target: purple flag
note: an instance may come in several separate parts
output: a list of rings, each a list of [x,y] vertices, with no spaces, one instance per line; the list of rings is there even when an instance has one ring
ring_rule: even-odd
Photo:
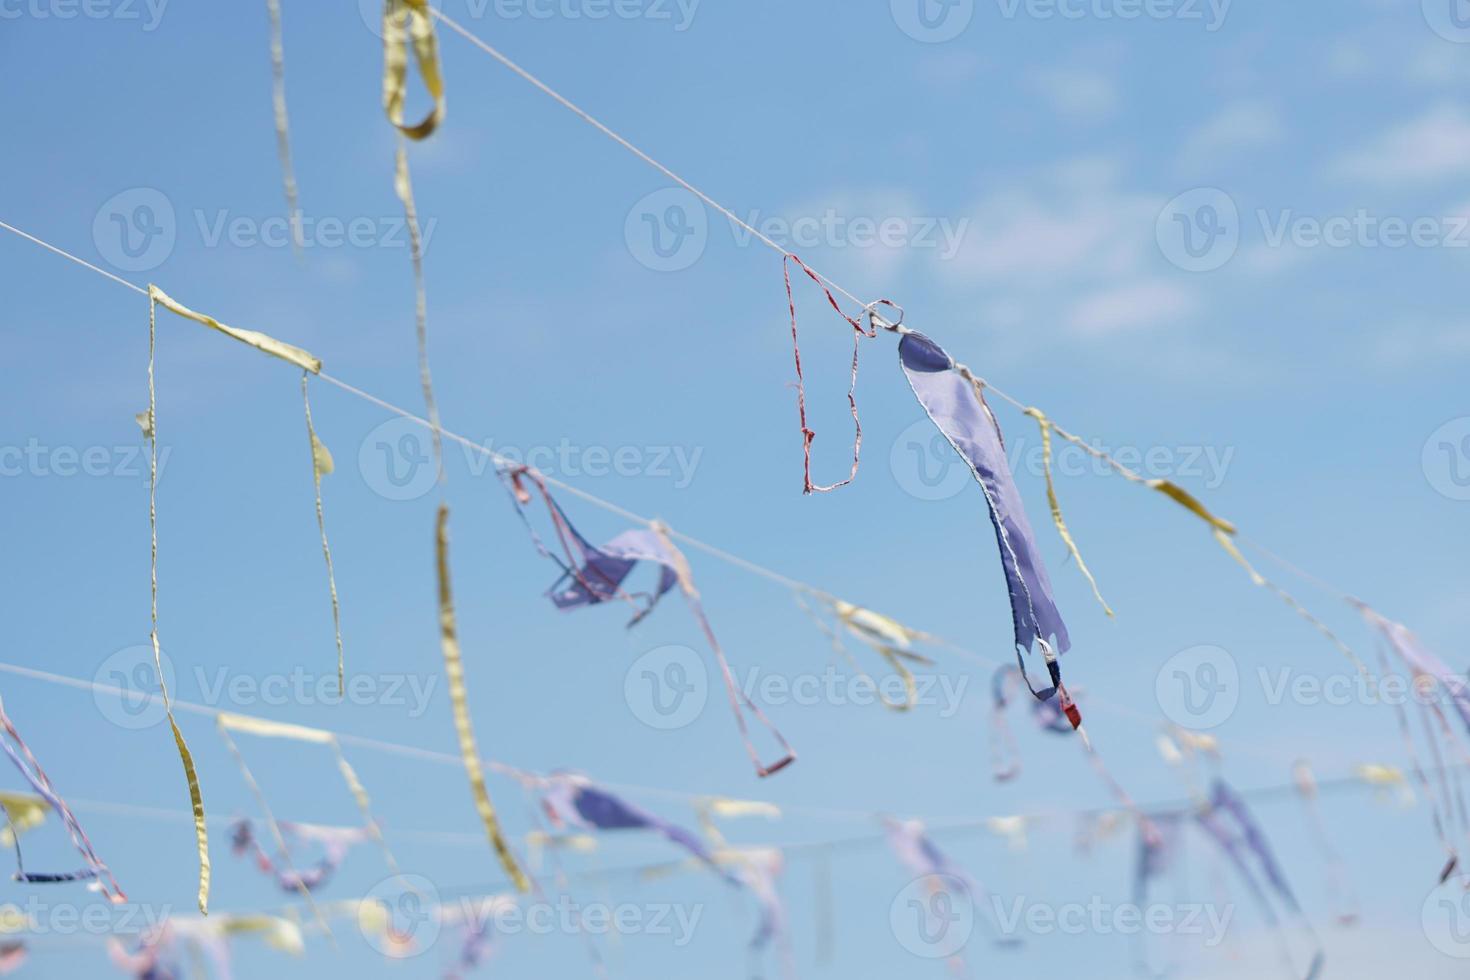
[[[1305,976],[1307,980],[1316,980],[1325,962],[1322,948],[1303,913],[1263,832],[1241,797],[1223,780],[1217,779],[1214,784],[1209,807],[1197,815],[1197,823],[1216,843],[1234,866],[1253,894],[1266,920],[1279,928],[1279,917],[1257,875],[1257,871],[1290,914],[1313,939],[1316,949]]]
[[[1057,657],[1071,647],[1067,632],[1053,597],[1051,586],[1008,464],[999,427],[974,382],[962,374],[951,357],[928,337],[915,332],[906,332],[899,344],[900,363],[909,383],[926,414],[970,468],[984,494],[994,528],[1009,592],[1017,657],[1024,675],[1024,655],[1041,643],[1053,687],[1036,695],[1048,700],[1062,684]]]
[[[548,815],[556,822],[584,829],[613,830],[652,830],[690,853],[731,884],[739,883],[717,864],[705,844],[697,835],[645,811],[596,786],[584,776],[568,773],[558,773],[544,778],[541,798]]]

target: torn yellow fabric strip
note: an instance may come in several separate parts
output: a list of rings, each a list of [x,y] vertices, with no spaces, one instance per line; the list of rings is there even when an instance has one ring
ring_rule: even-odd
[[[882,656],[904,684],[905,696],[903,700],[891,700],[881,689],[877,690],[880,702],[887,708],[897,711],[907,711],[917,703],[917,687],[915,678],[905,661],[932,665],[932,660],[909,651],[912,642],[927,637],[922,632],[911,629],[889,617],[836,598],[830,604],[842,625]],[[832,633],[834,646],[863,677],[869,677],[847,651],[837,634]]]
[[[1051,464],[1052,458],[1051,434],[1053,426],[1048,417],[1038,408],[1032,407],[1025,410],[1026,414],[1037,420],[1041,431],[1044,475],[1049,505],[1054,525],[1080,570],[1087,580],[1096,598],[1110,618],[1115,616],[1114,612],[1100,593],[1096,580],[1084,561],[1063,517],[1055,488]]]
[[[839,599],[832,602],[833,608],[839,618],[854,633],[880,636],[901,647],[906,648],[913,642],[924,637],[921,632],[909,628],[891,618]]]
[[[881,655],[893,670],[902,680],[905,690],[905,695],[902,701],[893,701],[879,688],[877,692],[880,701],[891,710],[900,711],[908,711],[917,704],[917,689],[915,675],[904,662],[905,658],[913,660],[914,656],[894,647],[883,645],[875,645],[874,649]]]
[[[282,359],[314,374],[320,374],[322,367],[322,361],[303,349],[278,340],[260,332],[232,327],[221,323],[213,318],[190,309],[177,302],[155,285],[150,283],[149,294],[151,302],[163,305],[173,313],[209,327],[272,356]]]
[[[331,474],[334,470],[334,461],[328,449],[318,437],[313,424],[308,389],[308,373],[303,373],[301,382],[306,425],[312,458],[316,514],[328,579],[338,663],[339,697],[345,697],[345,660],[341,628],[340,605],[329,542],[325,526],[321,486],[323,476]]]
[[[1304,620],[1310,624],[1336,647],[1354,666],[1362,676],[1368,677],[1368,669],[1352,648],[1347,645],[1329,626],[1312,613],[1287,591],[1259,573],[1243,554],[1230,536],[1216,530],[1215,537],[1223,549],[1244,568],[1254,584],[1273,593]]]
[[[330,928],[301,876],[296,872],[287,843],[266,797],[238,746],[229,735],[230,721],[242,717],[221,713],[216,718],[219,735],[234,759],[248,788],[256,800],[277,848],[280,860],[296,880],[296,889],[315,917],[318,924],[327,935],[331,935]]]
[[[398,863],[381,830],[381,826],[372,812],[371,800],[363,784],[353,768],[346,758],[337,739],[334,737],[331,742],[338,768],[367,826],[377,843],[391,872],[396,875],[400,872]]]
[[[240,732],[260,737],[289,739],[317,744],[331,744],[335,739],[332,733],[318,729],[227,712],[221,712],[217,717],[217,723],[222,729]]]
[[[1145,485],[1167,496],[1212,526],[1218,534],[1234,535],[1237,531],[1235,524],[1214,515],[1195,497],[1171,481],[1163,479],[1145,480]]]
[[[403,206],[408,230],[415,289],[415,324],[421,388],[425,401],[427,418],[430,424],[433,452],[437,476],[440,483],[444,482],[443,445],[440,421],[429,364],[427,342],[427,310],[426,289],[423,262],[423,245],[409,169],[406,148],[400,138],[396,155],[395,190]]]
[[[505,839],[485,782],[482,764],[479,757],[468,707],[463,665],[453,601],[448,548],[448,505],[441,503],[438,509],[435,538],[437,582],[441,643],[456,732],[462,757],[476,807],[490,841],[505,871],[520,892],[530,891],[530,882],[516,860]]]
[[[149,299],[148,390],[149,401],[144,429],[150,449],[149,474],[150,575],[150,640],[155,662],[155,670],[171,731],[186,777],[195,829],[199,866],[197,902],[201,914],[207,915],[211,873],[206,816],[196,769],[192,754],[175,720],[164,674],[158,631],[158,578],[157,509],[158,459],[156,429],[156,387],[155,383],[156,323],[156,303],[163,294],[150,284]]]
[[[298,249],[304,245],[301,215],[298,198],[298,191],[291,154],[285,83],[283,35],[280,0],[266,0],[270,25],[270,53],[272,69],[272,94],[274,122],[276,131],[278,155],[280,162],[293,244]]]
[[[260,914],[230,916],[222,919],[217,926],[218,933],[227,936],[249,934],[259,934],[265,943],[273,949],[293,955],[301,955],[305,950],[304,938],[299,926],[295,923],[282,917]]]
[[[42,824],[51,808],[41,797],[22,793],[0,792],[0,806],[7,819],[7,826],[0,830],[0,846],[13,846],[17,836]]]
[[[432,17],[426,0],[385,0],[382,33],[384,45],[384,67],[382,94],[384,110],[395,127],[410,139],[421,140],[432,134],[444,117],[445,107],[444,87]],[[411,43],[419,74],[433,103],[431,111],[418,123],[405,126],[403,118],[408,72],[408,49]]]

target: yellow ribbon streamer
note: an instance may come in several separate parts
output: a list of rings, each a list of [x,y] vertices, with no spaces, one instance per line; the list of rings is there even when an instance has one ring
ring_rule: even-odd
[[[322,931],[331,936],[330,927],[301,876],[297,874],[290,856],[290,851],[271,807],[238,746],[228,733],[231,728],[261,734],[269,732],[276,736],[291,737],[285,735],[286,730],[297,727],[286,725],[275,726],[267,722],[262,722],[259,728],[251,723],[258,720],[222,713],[215,717],[219,734],[237,764],[248,787],[258,804],[278,851],[280,859],[296,879],[296,889],[314,916]]]
[[[222,712],[215,718],[222,732],[234,731],[264,738],[282,738],[311,744],[324,745],[332,749],[337,767],[360,812],[366,826],[373,835],[384,855],[385,861],[394,873],[398,873],[398,863],[381,832],[381,826],[374,815],[370,797],[355,770],[349,763],[335,734],[331,732],[305,726],[267,720],[251,716]]]
[[[457,625],[453,602],[448,549],[448,506],[442,502],[438,509],[435,543],[441,643],[457,738],[476,808],[500,863],[519,891],[530,891],[530,882],[513,855],[500,827],[499,820],[488,792],[469,714],[462,656],[457,635]]]
[[[196,769],[192,754],[174,717],[163,669],[158,633],[157,516],[156,500],[158,477],[158,459],[156,429],[155,353],[156,349],[156,303],[161,302],[167,307],[172,301],[150,284],[148,385],[149,402],[144,429],[150,448],[149,485],[150,556],[150,640],[155,661],[155,670],[171,731],[186,777],[195,829],[199,864],[197,903],[202,915],[207,915],[211,873],[206,817]],[[192,319],[199,315],[187,313]]]
[[[908,711],[917,704],[917,680],[907,662],[932,666],[933,660],[908,650],[912,642],[927,637],[924,633],[907,627],[891,618],[840,599],[833,599],[830,603],[840,623],[879,654],[902,681],[905,691],[903,700],[891,700],[874,681],[879,701],[891,711]],[[859,675],[871,679],[850,654],[837,634],[829,630],[818,619],[818,623],[829,636],[836,651],[842,655]],[[798,601],[804,608],[808,608],[799,596]]]
[[[444,87],[432,17],[426,0],[385,0],[382,35],[384,44],[383,105],[388,118],[403,135],[414,140],[421,140],[433,133],[443,118],[445,109]],[[433,103],[432,109],[419,123],[405,126],[403,119],[408,70],[408,49],[411,43],[419,74]]]
[[[1368,675],[1367,669],[1355,652],[1326,624],[1307,609],[1291,594],[1272,581],[1261,575],[1245,557],[1230,536],[1217,529],[1214,533],[1216,540],[1227,553],[1244,568],[1254,584],[1273,593],[1299,616],[1310,624],[1336,647],[1356,668],[1363,677]]]
[[[266,0],[270,24],[270,53],[272,69],[273,99],[273,110],[278,152],[294,248],[300,249],[304,243],[297,187],[291,153],[285,84],[284,52],[280,0]]]
[[[0,807],[4,812],[7,819],[7,826],[0,830],[0,846],[13,846],[17,836],[42,824],[51,808],[41,797],[29,794],[6,792],[0,791]]]
[[[1146,485],[1170,498],[1207,523],[1214,529],[1217,535],[1233,535],[1237,533],[1237,528],[1233,523],[1218,517],[1213,514],[1195,497],[1171,481],[1163,479],[1152,479],[1144,481]]]
[[[1327,625],[1308,610],[1291,594],[1259,573],[1243,555],[1233,540],[1239,531],[1235,524],[1213,514],[1195,497],[1171,481],[1164,479],[1147,479],[1116,460],[1109,454],[1047,420],[1043,425],[1044,443],[1046,428],[1051,428],[1060,436],[1107,463],[1117,472],[1130,481],[1150,488],[1170,498],[1209,525],[1217,542],[1245,570],[1255,585],[1268,589],[1336,646],[1343,653],[1362,675],[1367,676],[1367,669],[1360,659]],[[1040,419],[1045,417],[1037,410],[1026,410]]]
[[[322,361],[303,349],[278,340],[260,332],[233,327],[221,323],[213,318],[185,307],[162,291],[158,286],[149,283],[149,295],[151,303],[161,304],[171,312],[209,327],[261,351],[286,361],[314,374],[320,374],[322,367]]]
[[[345,697],[345,661],[341,629],[340,605],[335,579],[333,562],[324,520],[324,513],[321,489],[322,477],[334,472],[334,461],[328,449],[317,436],[313,424],[308,389],[308,375],[304,372],[301,381],[306,424],[312,457],[316,515],[328,577],[338,663],[339,697]]]
[[[1025,414],[1037,420],[1041,431],[1044,476],[1052,519],[1057,530],[1082,574],[1086,577],[1097,600],[1111,619],[1115,614],[1101,594],[1095,579],[1082,557],[1079,549],[1064,520],[1054,485],[1052,466],[1051,432],[1053,425],[1047,416],[1038,408],[1032,407],[1025,410]]]
[[[396,153],[395,190],[403,206],[409,235],[410,251],[414,277],[416,338],[420,371],[420,381],[430,427],[436,470],[440,483],[444,478],[442,439],[440,420],[433,388],[427,352],[427,307],[422,238],[414,199],[406,149],[401,139]]]
[[[717,849],[728,848],[728,842],[716,824],[716,818],[739,818],[760,816],[770,819],[779,819],[782,811],[774,804],[761,801],[750,801],[724,797],[705,797],[696,802],[695,809],[700,823],[706,835]]]

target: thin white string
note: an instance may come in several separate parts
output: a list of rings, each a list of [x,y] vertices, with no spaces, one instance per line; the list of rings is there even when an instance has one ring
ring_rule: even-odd
[[[783,257],[792,253],[737,216],[732,210],[649,154],[500,51],[431,5],[430,12],[438,21],[641,160],[681,186]],[[824,285],[862,307],[873,324],[888,331],[903,334],[914,331],[900,323],[890,323],[873,311],[882,301],[865,302],[849,290],[808,265],[807,270],[816,276]],[[1340,597],[1348,598],[1348,593],[1301,569],[1257,544],[1239,535],[1241,540],[1287,570]],[[793,588],[807,588],[801,584],[680,535],[681,539],[699,549]],[[1030,406],[959,364],[962,373],[1017,409],[1026,411]],[[1123,466],[1105,451],[1096,450],[1097,455],[1116,466]]]
[[[805,593],[829,602],[836,600],[834,595],[811,584],[798,580],[674,529],[665,529],[672,537],[710,556],[799,593]],[[656,521],[539,471],[537,475],[560,490],[631,522],[651,526]],[[357,398],[431,430],[434,426],[427,419],[326,373],[321,372],[319,378]],[[0,220],[0,226],[60,256],[144,295],[148,291],[57,247]],[[941,636],[925,631],[931,641],[965,660],[993,669],[1009,662],[985,656]],[[439,431],[443,438],[461,445],[502,465],[515,465],[513,461],[470,439],[441,427]],[[1126,706],[1090,696],[1089,703],[1141,724],[1152,726],[1159,720]],[[398,747],[405,754],[414,754],[423,759],[434,755],[436,761],[462,765],[460,757]],[[1251,746],[1234,746],[1263,759],[1277,760]],[[344,735],[342,740],[362,745],[372,741]],[[880,326],[893,327],[879,318]]]
[[[161,703],[159,695],[126,689],[98,681],[91,681],[15,664],[0,661],[0,672],[75,689],[108,695],[133,702],[140,700]],[[347,734],[324,728],[316,728],[330,734],[342,744],[461,769],[463,763],[460,756],[385,740]],[[720,793],[702,793],[599,780],[599,785],[612,789],[692,802],[726,796]],[[849,810],[751,800],[772,805],[786,812],[828,818],[834,817],[872,819],[875,811]],[[238,714],[195,702],[173,699],[173,707],[179,711],[213,718],[226,713]],[[498,773],[515,777],[523,775],[525,770],[500,761],[487,760],[487,766]],[[483,835],[475,837],[483,844]]]

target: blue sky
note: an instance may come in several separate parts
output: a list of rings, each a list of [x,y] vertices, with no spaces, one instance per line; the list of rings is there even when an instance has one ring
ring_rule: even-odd
[[[1470,36],[1448,2],[1296,5],[1056,0],[846,5],[444,1],[449,13],[854,293],[895,298],[912,323],[997,385],[1157,476],[1173,476],[1254,538],[1414,628],[1457,669],[1464,667],[1468,341],[1460,292],[1470,242]],[[780,258],[456,37],[442,36],[449,117],[411,156],[426,250],[433,372],[446,425],[620,505],[1001,661],[1009,656],[1005,596],[980,496],[930,442],[886,336],[863,345],[864,464],[853,487],[804,499]],[[218,318],[310,348],[336,377],[417,411],[412,279],[391,180],[394,139],[379,106],[381,48],[357,4],[284,4],[286,69],[296,170],[311,235],[298,256],[271,232],[284,207],[273,132],[265,5],[0,0],[0,54],[9,80],[1,219]],[[485,755],[533,770],[578,768],[612,784],[766,799],[788,808],[781,822],[731,824],[732,841],[778,845],[873,834],[875,812],[953,820],[1108,804],[1076,746],[1039,737],[1013,717],[1027,771],[1004,787],[989,779],[987,668],[936,649],[935,690],[957,694],[904,716],[823,694],[811,705],[781,691],[843,665],[781,587],[691,550],[707,611],[742,680],[770,686],[766,709],[801,754],[793,769],[757,783],[710,672],[706,707],[673,731],[647,725],[635,671],[667,645],[703,651],[697,627],[674,598],[632,632],[621,609],[559,615],[541,595],[552,580],[483,460],[449,447],[455,579],[474,718]],[[431,489],[412,475],[421,442],[382,410],[315,383],[313,415],[339,467],[324,486],[350,672],[364,679],[360,703],[327,705],[311,685],[336,671],[295,371],[187,322],[159,314],[160,630],[183,700],[453,753],[434,619]],[[1056,479],[1068,521],[1118,618],[1105,618],[1048,524],[1033,422],[995,405],[1075,644],[1066,663],[1106,762],[1140,801],[1172,800],[1184,789],[1152,744],[1166,713],[1156,680],[1181,650],[1221,647],[1241,679],[1218,735],[1227,777],[1242,788],[1281,784],[1303,756],[1327,779],[1365,761],[1406,764],[1389,706],[1273,693],[1285,682],[1342,680],[1347,663],[1289,609],[1249,582],[1187,513],[1065,454]],[[0,568],[13,624],[5,661],[85,679],[131,676],[148,632],[147,486],[134,414],[146,406],[146,301],[10,235],[3,242],[6,546]],[[133,724],[107,699],[11,676],[0,686],[8,710],[130,894],[153,910],[191,911],[194,855],[186,823],[90,805],[116,802],[182,814],[187,802],[165,726]],[[1312,827],[1290,797],[1258,809],[1328,950],[1328,977],[1450,976],[1463,967],[1431,942],[1437,852],[1426,811],[1361,791],[1324,797],[1323,814],[1364,904],[1358,929],[1336,929]],[[349,747],[401,863],[446,895],[503,887],[458,769]],[[813,861],[793,855],[783,881],[800,975],[944,975],[903,948],[888,915],[910,878],[880,843],[834,856],[835,954],[820,964]],[[581,901],[700,910],[690,944],[642,934],[600,940],[612,975],[745,975],[751,906],[705,875],[575,885]],[[1004,898],[1040,906],[1127,901],[1134,849],[1128,834],[1078,858],[1067,819],[1052,819],[1017,853],[992,834],[935,835],[955,859]],[[808,281],[798,297],[817,479],[846,474],[848,334]],[[350,825],[357,816],[325,750],[241,740],[278,817]],[[387,964],[347,922],[296,960],[244,940],[236,944],[238,976],[436,975],[451,943]],[[969,948],[974,972],[1131,974],[1129,940],[1112,929],[1029,935],[1022,951]],[[1225,945],[1183,949],[1191,975],[1223,977],[1276,966],[1270,937],[1238,884],[1222,899],[1211,858],[1196,839],[1187,900],[1241,908]],[[255,813],[252,798],[207,718],[182,715],[213,816]],[[591,971],[577,936],[504,936],[493,969],[579,977]],[[218,825],[214,907],[224,913],[282,905],[272,885],[230,854]],[[105,967],[95,933],[38,938],[29,973],[57,977]],[[1282,574],[1281,581],[1365,654],[1372,639],[1336,597]],[[569,869],[617,868],[669,855],[659,841],[613,837]],[[389,872],[368,849],[354,851],[326,898],[367,895]],[[26,837],[30,867],[69,867],[74,860],[54,823]],[[599,541],[627,523],[562,494],[573,521]],[[515,835],[531,827],[517,786],[497,777],[491,787]],[[7,885],[4,900],[75,908],[85,894]],[[687,800],[630,792],[641,804],[691,824]]]

